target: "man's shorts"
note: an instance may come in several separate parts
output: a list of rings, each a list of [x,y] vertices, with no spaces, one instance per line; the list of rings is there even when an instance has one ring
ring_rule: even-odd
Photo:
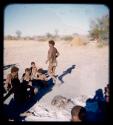
[[[49,68],[56,67],[57,65],[57,61],[53,61],[55,62],[49,62]]]

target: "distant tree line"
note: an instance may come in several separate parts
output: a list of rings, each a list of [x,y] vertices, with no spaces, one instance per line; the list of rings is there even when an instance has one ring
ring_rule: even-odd
[[[104,41],[109,41],[109,15],[105,15],[100,18],[94,19],[96,20],[91,21],[90,26],[89,34],[90,38],[97,39],[99,39],[99,41],[106,40]],[[45,34],[41,36],[37,35],[38,36],[26,36],[22,37],[22,32],[19,30],[18,29],[15,33],[17,34],[15,36],[9,35],[5,36],[4,39],[11,40],[21,40],[19,39],[28,40],[32,40],[41,41],[45,41],[50,39],[59,40],[71,41],[75,35],[79,35],[76,33],[75,33],[71,35],[65,35],[63,36],[59,35],[59,31],[56,29],[55,28],[54,33],[50,33],[48,32]]]
[[[49,32],[44,35],[30,36],[22,36],[22,32],[19,30],[18,30],[14,33],[16,33],[15,37],[14,35],[8,35],[3,38],[6,40],[31,40],[44,41],[51,39],[58,40],[64,40],[68,41],[73,39],[73,36],[71,35],[67,35],[61,36],[58,34],[58,30],[56,29],[54,33],[55,34],[49,33]]]

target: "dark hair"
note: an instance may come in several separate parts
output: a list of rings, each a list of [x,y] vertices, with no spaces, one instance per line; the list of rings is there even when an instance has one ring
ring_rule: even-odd
[[[43,73],[43,69],[41,68],[39,69],[38,70],[39,73]]]
[[[30,68],[27,68],[26,67],[25,72],[28,71],[30,72],[31,71]]]
[[[51,41],[50,39],[49,44],[52,44],[54,47],[55,43],[52,39]]]
[[[107,84],[107,87],[110,88],[110,84]]]
[[[86,113],[86,109],[84,107],[77,105],[78,106],[74,106],[71,111],[71,115],[74,116],[78,116],[81,121],[83,121],[85,118]]]
[[[31,62],[31,66],[33,64],[35,64],[35,62]]]
[[[19,68],[15,66],[11,68],[11,73],[19,71]]]

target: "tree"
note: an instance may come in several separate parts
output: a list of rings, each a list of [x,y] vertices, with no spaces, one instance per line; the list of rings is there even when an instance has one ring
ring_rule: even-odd
[[[109,17],[110,16],[106,15],[102,17],[97,19],[94,21],[95,20],[91,21],[90,29],[89,33],[92,38],[98,38],[102,40],[109,39]]]
[[[73,36],[69,35],[65,35],[67,36],[63,36],[62,39],[63,40],[67,41],[71,41],[73,38]]]
[[[21,33],[22,35],[21,31],[18,30],[16,31],[17,39],[20,39],[21,37]]]
[[[55,29],[55,37],[59,36],[58,35],[58,31],[59,30]]]
[[[12,40],[13,39],[12,35],[8,35],[4,38],[7,40]]]
[[[49,33],[47,33],[46,36],[48,39],[53,38],[53,35]]]

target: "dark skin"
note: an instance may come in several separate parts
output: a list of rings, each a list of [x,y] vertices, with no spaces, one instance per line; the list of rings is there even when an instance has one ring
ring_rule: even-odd
[[[81,121],[78,116],[74,115],[76,116],[72,116],[72,120],[70,121],[75,122],[81,122]]]
[[[11,86],[10,87],[11,89],[12,86],[11,79],[16,77],[18,75],[18,71],[11,73],[7,75],[6,82],[7,87]]]
[[[56,60],[56,58],[60,55],[56,48],[53,46],[55,45],[49,44],[50,49],[49,49],[48,53],[48,57],[46,61],[46,63],[47,65],[48,61],[52,60]],[[55,74],[56,66],[49,66],[48,70],[49,74],[54,76]],[[56,61],[56,63],[57,63],[57,62]]]

